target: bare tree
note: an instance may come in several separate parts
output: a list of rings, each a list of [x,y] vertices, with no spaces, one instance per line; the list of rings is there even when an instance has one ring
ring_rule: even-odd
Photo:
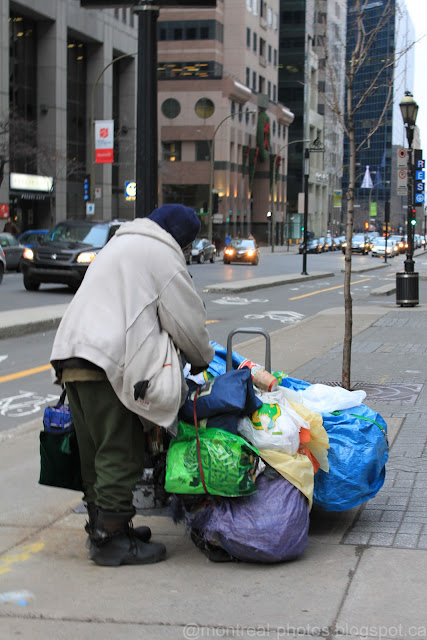
[[[351,290],[351,280],[352,268],[351,245],[354,222],[354,202],[356,175],[356,162],[358,153],[386,122],[390,115],[392,108],[395,77],[395,65],[398,58],[405,54],[410,46],[403,51],[397,52],[392,48],[388,54],[382,56],[382,61],[371,76],[364,74],[363,81],[357,82],[359,75],[363,73],[370,58],[374,53],[374,45],[383,32],[388,29],[393,32],[395,28],[396,12],[395,0],[385,0],[382,13],[377,21],[372,21],[370,12],[369,0],[354,0],[350,8],[351,26],[346,38],[350,45],[350,51],[347,50],[345,75],[346,81],[345,106],[342,106],[336,66],[329,55],[327,39],[325,37],[325,63],[332,90],[331,95],[325,96],[328,106],[335,113],[348,141],[349,151],[349,183],[346,195],[347,205],[345,267],[344,287],[345,319],[342,371],[342,387],[350,389],[353,312]],[[363,106],[379,91],[382,96],[382,109],[377,118],[370,122],[362,139],[356,140],[356,127],[358,115]]]

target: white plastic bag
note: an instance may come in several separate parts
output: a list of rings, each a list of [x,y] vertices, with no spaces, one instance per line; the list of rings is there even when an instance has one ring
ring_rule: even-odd
[[[329,413],[334,411],[347,409],[361,405],[366,397],[366,392],[362,390],[352,391],[347,390],[341,387],[334,387],[322,384],[313,384],[305,389],[297,392],[300,402],[306,407],[312,411],[319,413]]]
[[[245,417],[239,420],[238,427],[238,433],[244,437],[257,448],[278,450],[293,455],[297,453],[300,443],[300,427],[310,429],[310,424],[301,418],[297,412],[293,410],[285,396],[284,390],[281,386],[274,392],[261,392],[254,386],[256,396],[263,402],[263,407],[252,414],[251,418]]]

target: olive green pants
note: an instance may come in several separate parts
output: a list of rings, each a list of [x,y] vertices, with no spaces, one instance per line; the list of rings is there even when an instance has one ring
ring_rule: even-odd
[[[101,509],[112,511],[127,511],[133,507],[133,489],[142,476],[144,459],[144,431],[143,426],[137,415],[128,410],[119,400],[109,382],[105,381],[78,381],[65,383],[69,403],[78,441],[80,456],[83,487],[86,501],[95,503]]]

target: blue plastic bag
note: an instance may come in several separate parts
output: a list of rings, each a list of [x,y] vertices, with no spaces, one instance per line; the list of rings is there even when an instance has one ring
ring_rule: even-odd
[[[329,473],[319,470],[314,477],[314,487],[313,504],[327,511],[344,511],[355,507],[375,496],[384,484],[385,476],[385,465],[388,459],[387,425],[381,416],[364,404],[355,407],[331,413],[322,413],[323,425],[328,435],[330,447],[328,451]],[[297,391],[308,387],[309,383],[287,376],[280,385]]]

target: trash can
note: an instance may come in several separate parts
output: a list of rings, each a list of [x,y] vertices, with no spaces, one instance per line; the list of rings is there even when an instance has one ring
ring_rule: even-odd
[[[419,273],[417,272],[410,273],[402,272],[396,272],[396,304],[404,307],[417,305],[419,302]]]

